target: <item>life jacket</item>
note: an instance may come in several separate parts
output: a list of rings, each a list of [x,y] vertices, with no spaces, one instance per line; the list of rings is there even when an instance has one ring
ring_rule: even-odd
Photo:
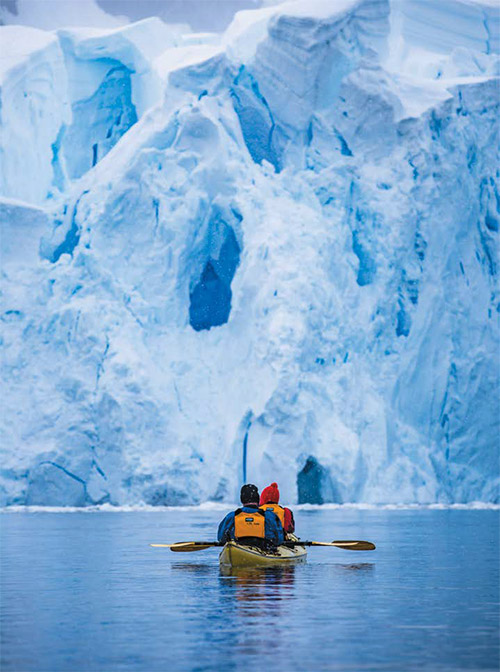
[[[280,521],[284,529],[285,522],[285,509],[278,504],[273,503],[269,503],[261,506],[261,508],[265,510],[269,510],[276,514]]]
[[[235,517],[234,521],[235,525],[235,538],[237,539],[247,537],[261,538],[265,540],[265,515],[263,511],[258,508],[251,512],[244,512],[239,508],[235,513]]]

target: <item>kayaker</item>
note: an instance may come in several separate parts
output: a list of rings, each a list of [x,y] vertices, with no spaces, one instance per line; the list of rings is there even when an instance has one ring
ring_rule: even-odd
[[[254,484],[246,484],[241,488],[240,497],[243,506],[235,511],[229,513],[219,525],[218,534],[218,541],[223,543],[234,539],[241,543],[263,547],[271,545],[277,546],[284,541],[284,531],[279,519],[272,511],[264,511],[259,508],[259,490]]]
[[[280,506],[279,503],[280,495],[277,483],[273,482],[270,486],[266,487],[262,492],[260,498],[260,508],[271,511],[277,515],[286,533],[293,533],[295,529],[294,517],[292,512],[289,508]]]

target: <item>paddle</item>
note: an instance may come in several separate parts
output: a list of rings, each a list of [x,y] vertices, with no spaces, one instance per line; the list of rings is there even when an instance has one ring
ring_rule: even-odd
[[[376,546],[372,542],[364,541],[340,541],[326,542],[306,541],[302,541],[285,541],[282,545],[290,547],[297,546],[325,546],[330,547],[332,546],[346,550],[361,551],[366,551],[375,550]]]
[[[178,552],[191,552],[204,550],[211,547],[223,546],[223,543],[215,542],[200,542],[192,541],[190,542],[179,542],[172,544],[149,544],[153,547],[170,548],[171,551]]]
[[[376,548],[373,543],[366,541],[338,541],[328,542],[302,541],[285,541],[282,545],[290,547],[297,546],[325,546],[329,547],[333,546],[347,550],[364,551],[374,550]],[[172,544],[149,544],[153,547],[170,548],[171,551],[178,552],[192,552],[204,550],[208,548],[224,546],[224,543],[214,542],[200,542],[192,541],[190,542],[179,542]]]

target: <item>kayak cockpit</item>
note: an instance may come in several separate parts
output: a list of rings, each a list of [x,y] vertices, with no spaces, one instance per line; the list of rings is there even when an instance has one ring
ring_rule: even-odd
[[[236,567],[245,567],[267,565],[279,565],[288,564],[294,562],[302,562],[306,560],[307,552],[305,546],[296,546],[292,547],[284,546],[278,546],[271,550],[267,549],[265,550],[256,546],[248,545],[233,541],[226,543],[219,557],[221,565]]]

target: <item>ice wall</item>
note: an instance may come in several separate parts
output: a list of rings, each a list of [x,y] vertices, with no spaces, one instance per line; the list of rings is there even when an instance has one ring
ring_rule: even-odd
[[[70,113],[67,92],[67,77],[61,48],[55,36],[40,30],[13,26],[1,27],[2,43],[2,56],[0,64],[0,182],[2,195],[40,203],[46,198],[52,183],[52,163],[54,156],[52,147],[56,144],[60,127],[69,120]]]
[[[277,482],[289,502],[434,502],[498,501],[499,371],[498,227],[500,218],[498,159],[498,48],[489,36],[497,16],[490,3],[450,1],[438,12],[432,4],[410,0],[392,5],[382,0],[292,2],[239,15],[218,44],[168,44],[162,54],[156,48],[141,60],[121,29],[96,36],[59,37],[67,68],[72,117],[59,144],[60,166],[59,195],[34,206],[7,198],[0,210],[8,244],[3,247],[3,377],[4,385],[2,502],[80,506],[98,502],[168,504],[235,499],[241,481]],[[157,91],[149,108],[133,77]],[[88,148],[105,141],[109,128],[115,129],[94,162]],[[29,254],[20,252],[22,235],[30,237]],[[144,35],[144,27],[129,27],[130,34]],[[68,67],[70,51],[80,61]],[[141,62],[145,77],[135,76]]]
[[[48,199],[59,199],[75,180],[81,177],[100,160],[147,110],[162,100],[163,94],[162,80],[154,64],[156,58],[167,49],[183,43],[178,27],[168,27],[155,17],[115,29],[95,28],[63,28],[54,33],[18,26],[2,26],[2,59],[0,69],[1,130],[0,141],[0,193],[39,205]]]

